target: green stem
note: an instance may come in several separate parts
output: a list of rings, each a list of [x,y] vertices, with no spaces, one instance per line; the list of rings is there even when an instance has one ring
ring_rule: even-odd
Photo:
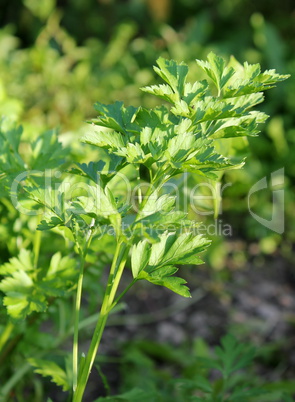
[[[74,317],[74,327],[73,350],[73,390],[75,393],[76,387],[77,389],[78,375],[78,345],[79,323],[79,319],[81,302],[82,290],[84,271],[85,261],[84,256],[81,252],[80,258],[81,256],[80,268],[78,280],[76,297]]]
[[[140,205],[142,202],[142,193],[140,185],[140,172],[139,163],[136,168],[137,174],[137,178],[138,194],[138,204]]]
[[[33,248],[34,258],[34,268],[37,268],[39,256],[40,249],[41,243],[41,236],[42,234],[40,230],[36,230],[35,233]],[[39,215],[38,218],[37,224],[39,224],[41,220],[41,215]]]
[[[126,244],[118,242],[109,275],[109,277],[99,317],[92,339],[84,364],[80,369],[79,380],[77,388],[74,394],[73,402],[81,402],[82,400],[90,372],[92,368],[107,320],[109,314],[113,306],[113,303],[120,280],[124,269],[128,254],[128,250]]]
[[[217,219],[219,214],[221,201],[220,192],[221,183],[219,182],[213,182],[214,190],[215,190],[215,194],[213,199],[214,209],[214,219]]]
[[[109,306],[108,304],[109,309],[108,313],[109,313],[115,297],[123,272],[127,258],[128,254],[128,250],[126,244],[123,244],[121,250],[120,255],[118,261],[118,267],[116,271],[111,289],[109,297]]]
[[[13,325],[11,321],[8,321],[8,322],[5,327],[5,328],[2,332],[0,338],[0,351],[1,351],[4,345],[5,345],[9,338],[14,328],[14,323]]]
[[[92,239],[93,232],[93,228],[95,223],[95,219],[92,219],[86,237],[86,241],[83,251],[80,245],[76,238],[76,244],[79,251],[80,257],[80,267],[77,288],[74,316],[74,326],[73,349],[73,393],[76,390],[78,382],[78,348],[79,326],[79,320],[81,304],[82,292],[84,272],[85,262],[85,258]]]
[[[130,282],[130,283],[118,297],[116,298],[111,307],[113,309],[118,303],[121,299],[127,292],[136,282],[138,280],[134,279]]]

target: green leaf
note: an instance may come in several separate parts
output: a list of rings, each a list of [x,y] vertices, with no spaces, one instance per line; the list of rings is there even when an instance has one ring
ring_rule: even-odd
[[[119,132],[114,131],[110,132],[106,131],[102,131],[96,132],[98,131],[94,132],[91,132],[85,135],[81,140],[82,142],[87,143],[91,145],[95,145],[95,146],[112,150],[116,150],[120,149],[126,145],[126,141],[122,134]]]
[[[216,86],[219,92],[220,92],[222,88],[226,85],[235,72],[234,68],[225,66],[225,60],[212,52],[211,51],[207,57],[208,61],[196,60],[198,64],[207,74],[212,80]]]
[[[105,401],[117,402],[118,401],[127,401],[125,402],[134,401],[136,402],[141,401],[151,401],[156,395],[155,396],[153,392],[147,392],[146,390],[142,390],[136,387],[131,390],[119,395],[116,395],[108,397],[101,397],[94,401],[96,402]]]
[[[0,184],[0,197],[6,197],[10,194],[11,188],[11,184],[17,175],[25,170],[25,163],[21,156],[20,157],[19,151],[21,136],[23,131],[21,126],[18,127],[14,126],[10,128],[5,128],[3,123],[0,119]]]
[[[64,296],[67,291],[73,287],[77,278],[76,261],[68,257],[61,257],[60,253],[54,254],[50,262],[49,269],[36,269],[33,264],[34,256],[29,250],[22,249],[18,257],[14,257],[0,267],[0,274],[5,275],[4,279],[0,282],[0,290],[5,293],[3,302],[7,309],[8,314],[15,320],[23,319],[33,312],[43,312],[47,310],[47,297],[51,297]]]
[[[42,231],[49,230],[57,226],[61,226],[65,224],[65,222],[59,217],[55,215],[48,213],[46,213],[44,218],[46,219],[41,220],[40,224],[38,224],[37,229]]]
[[[255,136],[261,131],[257,129],[259,123],[264,123],[268,117],[266,114],[260,112],[252,111],[246,115],[238,118],[221,120],[216,123],[217,124],[212,125],[210,131],[207,133],[213,138],[225,138],[245,136]]]
[[[202,264],[203,262],[197,254],[205,250],[211,242],[200,235],[195,236],[192,232],[186,232],[179,235],[178,233],[165,233],[160,236],[160,242],[153,244],[149,261],[148,272],[152,272],[160,267],[177,264],[181,265],[192,264]]]
[[[174,103],[174,105],[171,109],[171,112],[176,116],[181,116],[191,118],[191,117],[194,113],[194,112],[193,108],[189,107],[187,103],[183,100],[181,99]]]
[[[251,108],[264,101],[264,96],[263,92],[256,92],[254,93],[247,94],[245,95],[241,95],[237,97],[229,97],[222,100],[223,105],[224,104],[228,104],[232,105],[232,109],[230,109],[236,113],[236,115],[241,115],[245,112]]]
[[[137,277],[139,279],[144,279],[156,285],[163,286],[184,297],[191,297],[189,290],[185,285],[187,283],[184,279],[177,277],[171,276],[179,270],[172,266],[166,266],[161,268],[160,268],[151,273],[151,274],[143,270],[139,274]]]
[[[154,129],[159,128],[164,129],[167,124],[171,124],[169,113],[166,107],[162,105],[150,110],[142,107],[139,108],[137,113],[136,116],[136,122],[143,130],[146,126],[147,127]]]
[[[140,272],[141,271],[147,266],[149,260],[150,252],[150,247],[147,241],[143,240],[144,241],[140,241],[137,245],[132,246],[131,261],[132,273],[134,278],[136,278]]]
[[[0,275],[3,275],[12,274],[17,271],[21,270],[26,271],[31,271],[34,269],[33,262],[32,254],[29,250],[23,249],[21,249],[19,254],[18,257],[13,257],[6,263],[0,266]]]
[[[38,289],[42,290],[46,296],[61,297],[65,295],[68,291],[75,283],[78,275],[78,271],[76,268],[76,260],[67,256],[62,257],[59,251],[52,256],[49,267],[47,271],[46,275],[38,284]]]
[[[71,201],[71,208],[68,209],[75,215],[88,214],[94,217],[108,217],[112,215],[116,215],[118,213],[116,203],[114,198],[109,190],[103,188],[97,184],[98,185],[86,185],[87,196],[80,196],[75,200]]]
[[[187,218],[187,213],[180,211],[163,212],[159,211],[149,215],[136,222],[142,223],[144,231],[149,231],[149,229],[154,229],[159,234],[165,231],[178,228],[184,229],[186,227],[193,227],[194,223]]]
[[[123,105],[123,102],[116,101],[113,105],[105,105],[98,102],[94,105],[95,109],[99,114],[99,120],[93,120],[94,124],[112,129],[126,135],[131,132],[137,132],[139,127],[133,122],[136,116],[137,108],[129,105],[126,109]]]
[[[27,250],[22,249],[18,257],[11,258],[8,263],[5,264],[0,267],[0,275],[10,275],[5,277],[0,283],[0,290],[6,294],[3,300],[3,304],[7,307],[8,314],[15,320],[24,319],[29,314],[35,311],[40,312],[46,311],[47,307],[46,299],[43,293],[38,290],[35,286],[34,276],[36,271],[33,264],[33,254]]]
[[[35,285],[30,275],[22,270],[20,271],[16,271],[12,273],[11,277],[7,277],[0,282],[0,290],[6,294],[4,298],[3,302],[7,309],[8,314],[15,320],[24,319],[29,314],[35,311],[38,312],[44,312],[47,308],[47,304],[45,296],[35,288]]]
[[[62,387],[63,391],[68,391],[70,388],[70,384],[69,384],[66,372],[59,366],[54,362],[47,360],[33,358],[29,358],[28,361],[34,368],[35,366],[34,372],[40,374],[44,377],[51,377],[51,381],[55,383],[57,385]]]
[[[54,188],[50,186],[44,187],[46,188],[28,186],[24,188],[28,197],[34,201],[38,205],[43,206],[44,213],[43,218],[37,228],[39,230],[49,230],[57,226],[66,226],[69,222],[72,216],[71,208],[70,207],[70,203],[66,200],[66,196],[70,185],[70,180],[65,179],[63,182],[54,185]]]
[[[184,171],[186,170],[190,172],[198,173],[202,173],[206,176],[210,177],[213,171],[225,170],[230,169],[243,167],[244,160],[237,164],[233,163],[227,158],[219,154],[215,151],[214,147],[210,146],[213,142],[207,141],[199,149],[197,154],[191,159],[184,163],[182,167]]]
[[[197,151],[197,144],[199,143],[194,134],[188,133],[182,135],[178,135],[169,140],[166,153],[168,160],[176,164],[184,161],[191,158]]]
[[[145,127],[140,134],[141,147],[146,155],[146,159],[151,155],[154,161],[163,159],[163,155],[167,147],[169,135],[167,128],[163,130],[157,127],[152,129],[148,127]]]
[[[266,70],[265,72],[261,73],[260,65],[258,64],[251,65],[246,62],[242,65],[236,61],[235,57],[231,57],[230,64],[235,69],[235,73],[234,77],[231,81],[229,86],[224,90],[224,97],[237,97],[242,96],[246,94],[250,94],[263,91],[272,88],[276,83],[287,79],[290,75],[283,75],[277,74],[275,70]]]
[[[229,334],[222,338],[221,343],[222,347],[216,347],[215,350],[216,355],[218,356],[221,364],[221,371],[225,378],[226,378],[233,372],[240,369],[245,367],[250,364],[253,360],[255,355],[255,349],[252,347],[238,342],[232,335]]]
[[[210,122],[210,125],[218,123],[218,120],[232,118],[230,119],[243,117],[247,113],[250,108],[263,101],[263,94],[259,92],[254,94],[244,95],[237,98],[230,98],[221,100],[210,96],[206,97],[204,100],[194,103],[194,109],[189,109],[188,114],[186,111],[180,110],[178,104],[170,110],[175,114],[179,114],[183,116],[188,116],[193,122],[193,127],[198,128],[200,123],[206,122]]]
[[[272,87],[275,84],[284,80],[288,79],[290,76],[290,74],[281,75],[281,74],[276,73],[276,70],[274,69],[269,69],[271,70],[266,70],[257,77],[256,80],[260,82],[264,85],[264,91],[266,88],[268,89]]]
[[[154,67],[155,72],[166,82],[170,85],[170,86],[176,95],[177,93],[180,97],[184,95],[184,89],[186,77],[188,73],[188,66],[183,63],[178,64],[173,60],[167,60],[161,57],[157,61],[158,67]]]
[[[208,86],[208,81],[205,80],[201,81],[197,81],[194,83],[186,83],[185,86],[184,94],[183,98],[185,102],[189,105],[193,102],[194,103],[199,100],[203,100],[208,90],[209,84]]]
[[[67,151],[58,140],[57,132],[53,130],[46,132],[39,136],[36,141],[32,143],[32,154],[30,158],[30,164],[32,169],[39,170],[43,171],[45,166],[47,170],[48,169],[55,168],[60,168],[61,164],[68,153],[68,149]]]
[[[181,265],[190,264],[200,264],[203,262],[196,253],[203,251],[208,246],[210,242],[201,236],[194,236],[191,232],[179,234],[177,233],[165,233],[159,236],[160,241],[151,245],[149,251],[147,246],[145,244],[145,256],[144,260],[134,266],[135,273],[137,274],[136,279],[144,279],[154,284],[166,287],[176,293],[184,297],[190,297],[189,289],[185,285],[186,281],[184,279],[172,276],[178,269],[173,265],[177,264]],[[146,261],[149,253],[150,254],[148,262],[147,264]],[[137,254],[136,260],[138,261],[139,255]]]
[[[118,156],[114,154],[109,154],[109,160],[101,160],[97,162],[89,162],[88,164],[84,163],[77,163],[78,169],[72,169],[69,173],[81,175],[90,179],[97,184],[101,181],[105,185],[113,178],[117,171],[119,171],[123,165],[123,158]]]
[[[170,86],[166,84],[159,84],[161,85],[157,85],[147,86],[141,89],[143,90],[143,91],[156,96],[164,100],[173,104],[178,100],[179,100],[179,96],[177,92],[176,94],[171,87],[172,86]]]
[[[66,201],[66,193],[69,188],[70,181],[66,179],[63,182],[50,185],[41,187],[42,186],[25,186],[24,189],[26,191],[27,197],[33,200],[37,205],[44,206],[49,218],[53,216],[57,217],[65,223],[66,223],[69,218],[68,209],[68,205]]]
[[[149,155],[145,155],[145,154],[139,143],[128,143],[127,146],[117,150],[116,154],[120,156],[124,156],[129,163],[144,163],[148,159]]]
[[[175,204],[175,197],[170,196],[169,194],[165,194],[159,197],[159,191],[156,189],[147,199],[145,203],[143,208],[141,210],[138,215],[138,220],[139,220],[148,216],[154,214],[158,212],[170,212],[173,208]]]
[[[2,127],[0,127],[0,137],[3,141],[7,141],[12,151],[16,154],[18,154],[20,143],[21,138],[23,131],[22,126],[16,126],[11,129],[7,130],[2,130]]]
[[[188,215],[184,212],[174,210],[175,201],[175,197],[169,196],[167,193],[158,198],[158,191],[156,190],[150,195],[146,201],[144,206],[138,215],[136,222],[138,223],[142,223],[144,231],[148,228],[153,228],[158,229],[166,227],[167,229],[170,225],[175,228],[181,226],[183,229],[186,225],[190,225],[193,223],[186,219]]]

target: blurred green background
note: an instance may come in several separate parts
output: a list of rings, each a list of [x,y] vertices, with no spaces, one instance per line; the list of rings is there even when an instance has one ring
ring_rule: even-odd
[[[266,94],[266,101],[260,108],[271,116],[259,136],[250,140],[246,165],[242,170],[229,172],[223,177],[223,184],[232,183],[223,194],[221,219],[233,227],[233,236],[227,239],[217,236],[205,258],[207,265],[196,278],[190,270],[186,277],[196,288],[200,285],[213,294],[216,302],[231,309],[230,301],[236,297],[234,293],[228,292],[227,283],[231,281],[237,271],[246,272],[271,265],[275,283],[283,268],[287,282],[294,286],[295,281],[294,260],[295,223],[294,216],[295,201],[294,196],[295,172],[294,151],[295,129],[295,5],[293,0],[258,0],[116,0],[0,0],[0,117],[23,125],[22,150],[26,153],[26,144],[35,142],[48,129],[58,129],[59,139],[67,149],[67,160],[87,161],[96,156],[90,148],[79,143],[79,139],[87,129],[86,121],[95,116],[93,105],[97,100],[105,104],[120,100],[129,105],[150,107],[156,105],[156,100],[138,89],[156,82],[152,67],[159,56],[186,62],[190,68],[191,81],[200,77],[194,59],[205,59],[211,50],[228,59],[232,54],[239,62],[260,63],[263,70],[275,68],[282,74],[291,74],[291,78]],[[285,229],[283,234],[278,234],[264,227],[252,218],[247,209],[247,195],[250,188],[260,179],[281,168],[285,168]],[[8,196],[0,190],[0,264],[18,254],[21,247],[31,248],[37,220],[20,215],[12,207]],[[252,198],[252,211],[269,220],[272,210],[272,191],[264,191]],[[93,279],[97,274],[96,267],[89,271],[85,284],[88,293],[89,311],[94,314],[101,290]],[[67,252],[65,245],[53,234],[46,232],[43,247],[44,261],[53,250]],[[260,328],[244,319],[235,331],[247,334]],[[104,254],[105,243],[95,244],[96,251],[101,253],[100,269],[109,261]],[[149,296],[143,288],[135,295],[143,304]],[[200,180],[191,175],[188,185],[193,186]],[[214,219],[210,216],[201,218],[209,223]],[[264,355],[271,360],[274,356],[268,351]],[[14,363],[19,365],[20,357],[15,357]],[[70,314],[70,308],[66,307],[64,314]],[[294,314],[289,321],[295,324]],[[1,324],[6,320],[1,313]],[[274,346],[276,354],[280,346]],[[155,290],[154,303],[158,296]],[[53,317],[58,311],[52,310]],[[241,147],[240,154],[246,151]]]

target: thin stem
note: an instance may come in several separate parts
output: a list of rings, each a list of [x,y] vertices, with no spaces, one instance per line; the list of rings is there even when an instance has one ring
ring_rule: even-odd
[[[217,97],[220,97],[221,95],[221,89],[219,85],[218,86],[218,92]]]
[[[138,164],[136,168],[137,174],[137,181],[138,185],[137,183],[138,189],[138,204],[140,205],[142,202],[142,193],[140,185],[140,169]]]
[[[109,299],[109,303],[108,307],[109,309],[108,313],[109,313],[115,297],[123,272],[126,262],[128,254],[128,250],[126,244],[123,244],[120,255],[118,268],[115,275],[112,287],[110,292]]]
[[[151,167],[149,168],[148,169],[149,173],[150,183],[152,183],[153,179],[153,172]]]
[[[86,238],[86,244],[84,249],[84,253],[86,254],[91,242],[93,234],[93,232],[95,224],[95,220],[96,219],[92,218],[91,223],[90,223]]]
[[[107,320],[109,314],[112,308],[114,298],[122,275],[127,258],[128,252],[126,244],[118,242],[109,275],[108,283],[106,289],[99,317],[84,364],[80,369],[79,382],[75,393],[74,394],[73,402],[81,402],[82,400],[88,379],[101,339]]]
[[[118,297],[116,298],[111,307],[113,309],[118,303],[131,287],[135,284],[137,280],[135,279],[133,279],[130,283]]]
[[[80,268],[78,280],[76,297],[74,317],[74,327],[73,350],[73,390],[75,393],[76,387],[77,389],[78,375],[78,343],[79,323],[79,319],[81,302],[82,290],[84,272],[85,260],[84,256],[81,252],[80,257],[81,259],[80,264]]]
[[[215,193],[215,195],[213,199],[214,209],[214,219],[217,219],[219,214],[220,207],[221,201],[220,191],[221,183],[219,182],[213,182]]]
[[[5,328],[2,332],[0,338],[0,351],[1,351],[4,345],[5,345],[9,338],[14,328],[14,323],[13,325],[11,321],[8,321],[8,322],[5,327]]]
[[[113,280],[117,266],[121,250],[121,243],[119,242],[117,242],[116,248],[110,271],[107,286],[106,291],[106,295],[109,295],[113,284]]]
[[[37,268],[39,256],[40,249],[41,243],[41,236],[42,234],[40,230],[36,230],[35,233],[33,248],[34,258],[34,268]],[[39,224],[41,220],[41,216],[39,214],[37,224]]]
[[[84,272],[85,262],[86,255],[92,239],[93,233],[93,229],[95,222],[92,218],[86,237],[86,241],[83,251],[80,245],[76,238],[76,244],[79,251],[80,257],[80,267],[77,288],[74,316],[74,326],[73,349],[73,393],[76,390],[78,382],[78,348],[79,326],[79,320],[81,304],[82,292]]]

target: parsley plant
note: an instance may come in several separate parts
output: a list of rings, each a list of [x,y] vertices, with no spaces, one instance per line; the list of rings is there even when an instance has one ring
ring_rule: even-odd
[[[79,164],[60,182],[40,184],[40,177],[33,172],[28,176],[23,190],[28,200],[32,200],[34,204],[45,208],[45,213],[38,226],[39,231],[50,230],[62,230],[68,241],[75,244],[75,249],[79,256],[79,272],[77,277],[72,368],[72,384],[69,384],[66,373],[54,363],[49,363],[40,359],[30,359],[30,363],[43,375],[48,375],[65,390],[73,389],[73,402],[82,402],[86,386],[109,315],[129,288],[140,280],[146,280],[156,285],[163,286],[184,297],[191,297],[185,280],[176,275],[180,265],[197,265],[203,263],[199,256],[211,242],[197,233],[195,222],[189,220],[186,213],[176,208],[175,197],[162,191],[164,185],[172,178],[185,172],[201,175],[218,182],[219,172],[243,166],[243,160],[237,162],[217,151],[216,144],[222,139],[257,135],[259,131],[258,125],[265,122],[267,114],[251,109],[264,100],[263,92],[289,76],[277,74],[274,69],[262,72],[259,65],[239,64],[233,57],[228,64],[221,58],[210,52],[207,61],[196,60],[206,79],[192,83],[187,82],[188,68],[186,64],[160,58],[157,62],[158,66],[153,69],[165,83],[146,87],[141,89],[164,101],[162,105],[153,109],[129,106],[125,107],[121,101],[108,105],[95,103],[99,118],[92,121],[92,128],[81,140],[105,152],[99,161]],[[34,312],[44,312],[47,308],[51,298],[62,297],[67,289],[71,289],[76,279],[74,260],[57,254],[53,255],[46,270],[37,270],[39,241],[33,252],[23,250],[20,255],[1,267],[1,275],[5,276],[0,284],[8,314],[15,320],[20,320]],[[78,339],[85,264],[94,241],[103,237],[107,230],[114,242],[114,254],[98,319],[87,355],[83,357],[79,355]],[[58,159],[62,154],[60,144],[55,142],[52,133],[35,144],[36,153],[41,148],[46,147],[47,160],[42,153],[32,169],[39,170],[41,165],[50,169],[52,160]],[[18,171],[26,167],[18,154],[19,134],[12,139],[8,135],[1,144],[1,154],[13,151],[14,158],[7,162],[17,165]],[[132,186],[136,193],[136,201],[117,196],[116,188],[127,170],[134,175]],[[132,278],[127,288],[117,292],[126,265],[131,267]],[[72,191],[71,184],[77,183],[77,176],[82,182],[84,188]],[[9,182],[8,178],[3,174],[0,178]],[[0,158],[1,170],[5,172],[7,166],[1,166]]]

